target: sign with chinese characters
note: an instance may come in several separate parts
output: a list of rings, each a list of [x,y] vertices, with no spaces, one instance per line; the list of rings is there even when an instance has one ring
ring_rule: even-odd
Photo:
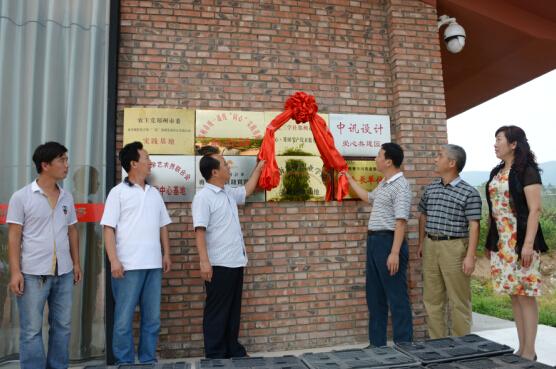
[[[135,141],[139,141],[143,143],[145,149],[151,154],[173,154],[194,155],[194,123],[195,111],[184,109],[142,108],[124,108],[124,130],[123,145]]]
[[[315,143],[312,131],[308,122],[298,124],[292,119],[275,132],[275,151],[277,156],[321,156]],[[269,124],[280,112],[265,112],[265,121]],[[319,114],[324,120],[328,125],[328,114]]]
[[[148,183],[153,187],[157,188],[165,202],[188,202],[192,201],[195,193],[195,156],[184,156],[150,155],[150,159],[152,163],[151,175],[148,179]],[[128,175],[122,167],[122,180]]]
[[[231,173],[231,177],[228,184],[232,187],[236,187],[245,185],[252,173],[257,163],[257,157],[253,156],[225,156],[225,159],[230,167]],[[199,167],[201,156],[196,156],[196,187],[197,191],[201,190],[205,185],[205,181],[200,172]],[[246,202],[265,202],[265,191],[255,191],[251,196],[247,197]]]
[[[281,177],[279,186],[266,193],[267,201],[324,201],[326,193],[326,187],[323,181],[322,175],[323,163],[320,157],[313,157],[307,156],[303,157],[295,156],[277,156],[276,158]]]
[[[376,167],[376,162],[373,160],[347,160],[348,170],[351,175],[360,186],[368,192],[370,192],[376,188],[383,177]],[[349,195],[344,198],[346,199],[357,199],[359,198],[350,185]],[[335,171],[335,184],[337,184],[338,173]]]
[[[266,126],[263,112],[232,111],[216,110],[196,110],[196,130],[195,149],[208,145],[217,147],[223,155],[257,155],[264,135]]]
[[[368,115],[346,114],[329,114],[329,126],[335,141],[336,147],[341,154],[345,156],[357,156],[376,157],[383,143],[390,142],[391,138],[390,131],[390,120],[388,115]]]

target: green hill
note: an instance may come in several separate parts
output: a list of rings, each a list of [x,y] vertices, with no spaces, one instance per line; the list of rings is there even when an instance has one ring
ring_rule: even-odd
[[[540,167],[543,171],[541,175],[542,177],[543,185],[549,185],[556,186],[556,161],[548,161],[550,162],[541,163]],[[482,184],[488,180],[489,171],[466,171],[464,170],[461,175],[463,179],[469,183],[474,186],[478,186]]]

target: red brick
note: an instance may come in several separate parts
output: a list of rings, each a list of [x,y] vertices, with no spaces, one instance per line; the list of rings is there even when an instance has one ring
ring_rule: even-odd
[[[287,96],[299,90],[314,94],[322,112],[390,115],[393,141],[400,143],[406,151],[405,173],[413,187],[413,219],[409,228],[410,255],[409,288],[414,310],[415,338],[424,338],[426,334],[422,299],[421,264],[415,253],[417,233],[415,207],[423,186],[429,182],[434,169],[434,152],[447,141],[444,93],[435,9],[417,0],[303,2],[283,0],[235,2],[233,6],[212,0],[200,2],[161,0],[122,0],[118,87],[117,150],[122,147],[122,110],[131,106],[204,109],[212,108],[254,111],[281,110]],[[330,204],[309,202],[249,204],[240,212],[250,261],[245,277],[241,339],[250,351],[268,351],[362,342],[367,340],[367,312],[364,289],[366,227],[370,206],[357,200]],[[163,358],[203,355],[202,316],[204,293],[198,270],[198,261],[192,229],[190,204],[167,204],[175,223],[170,226],[171,246],[175,269],[163,281],[163,318],[159,350]]]

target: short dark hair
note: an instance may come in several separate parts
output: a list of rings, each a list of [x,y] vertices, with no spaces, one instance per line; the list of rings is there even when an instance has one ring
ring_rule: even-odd
[[[208,145],[200,147],[197,151],[198,155],[202,155],[202,156],[215,154],[219,154],[220,150],[216,147]]]
[[[51,141],[40,145],[35,149],[32,159],[36,167],[36,169],[39,174],[42,172],[42,163],[51,163],[55,159],[64,155],[68,151],[66,147],[57,142]]]
[[[125,145],[119,153],[119,159],[122,166],[127,173],[129,173],[131,166],[131,161],[139,161],[140,157],[139,150],[143,150],[143,143],[136,141]]]
[[[206,181],[210,180],[212,176],[212,171],[216,169],[216,170],[220,168],[220,161],[213,157],[214,153],[210,153],[203,156],[200,161],[199,166],[200,171],[203,177]]]
[[[403,162],[404,156],[403,150],[400,145],[390,142],[389,143],[385,143],[381,145],[381,147],[384,151],[385,158],[391,160],[392,160],[393,165],[397,168],[399,168]]]

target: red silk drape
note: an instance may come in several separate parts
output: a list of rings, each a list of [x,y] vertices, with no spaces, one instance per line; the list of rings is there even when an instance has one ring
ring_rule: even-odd
[[[301,92],[297,92],[289,97],[285,104],[285,111],[274,118],[267,127],[259,153],[258,158],[266,161],[258,183],[261,188],[268,190],[277,187],[280,181],[280,175],[275,156],[275,132],[287,122],[291,119],[295,120],[297,124],[302,123],[309,122],[312,133],[326,170],[334,169],[339,172],[348,170],[347,164],[335,147],[333,138],[331,133],[322,117],[317,114],[318,108],[314,96]],[[335,197],[337,201],[341,201],[348,193],[349,185],[345,176],[339,176]],[[326,191],[326,201],[332,200],[332,181],[328,181]]]

